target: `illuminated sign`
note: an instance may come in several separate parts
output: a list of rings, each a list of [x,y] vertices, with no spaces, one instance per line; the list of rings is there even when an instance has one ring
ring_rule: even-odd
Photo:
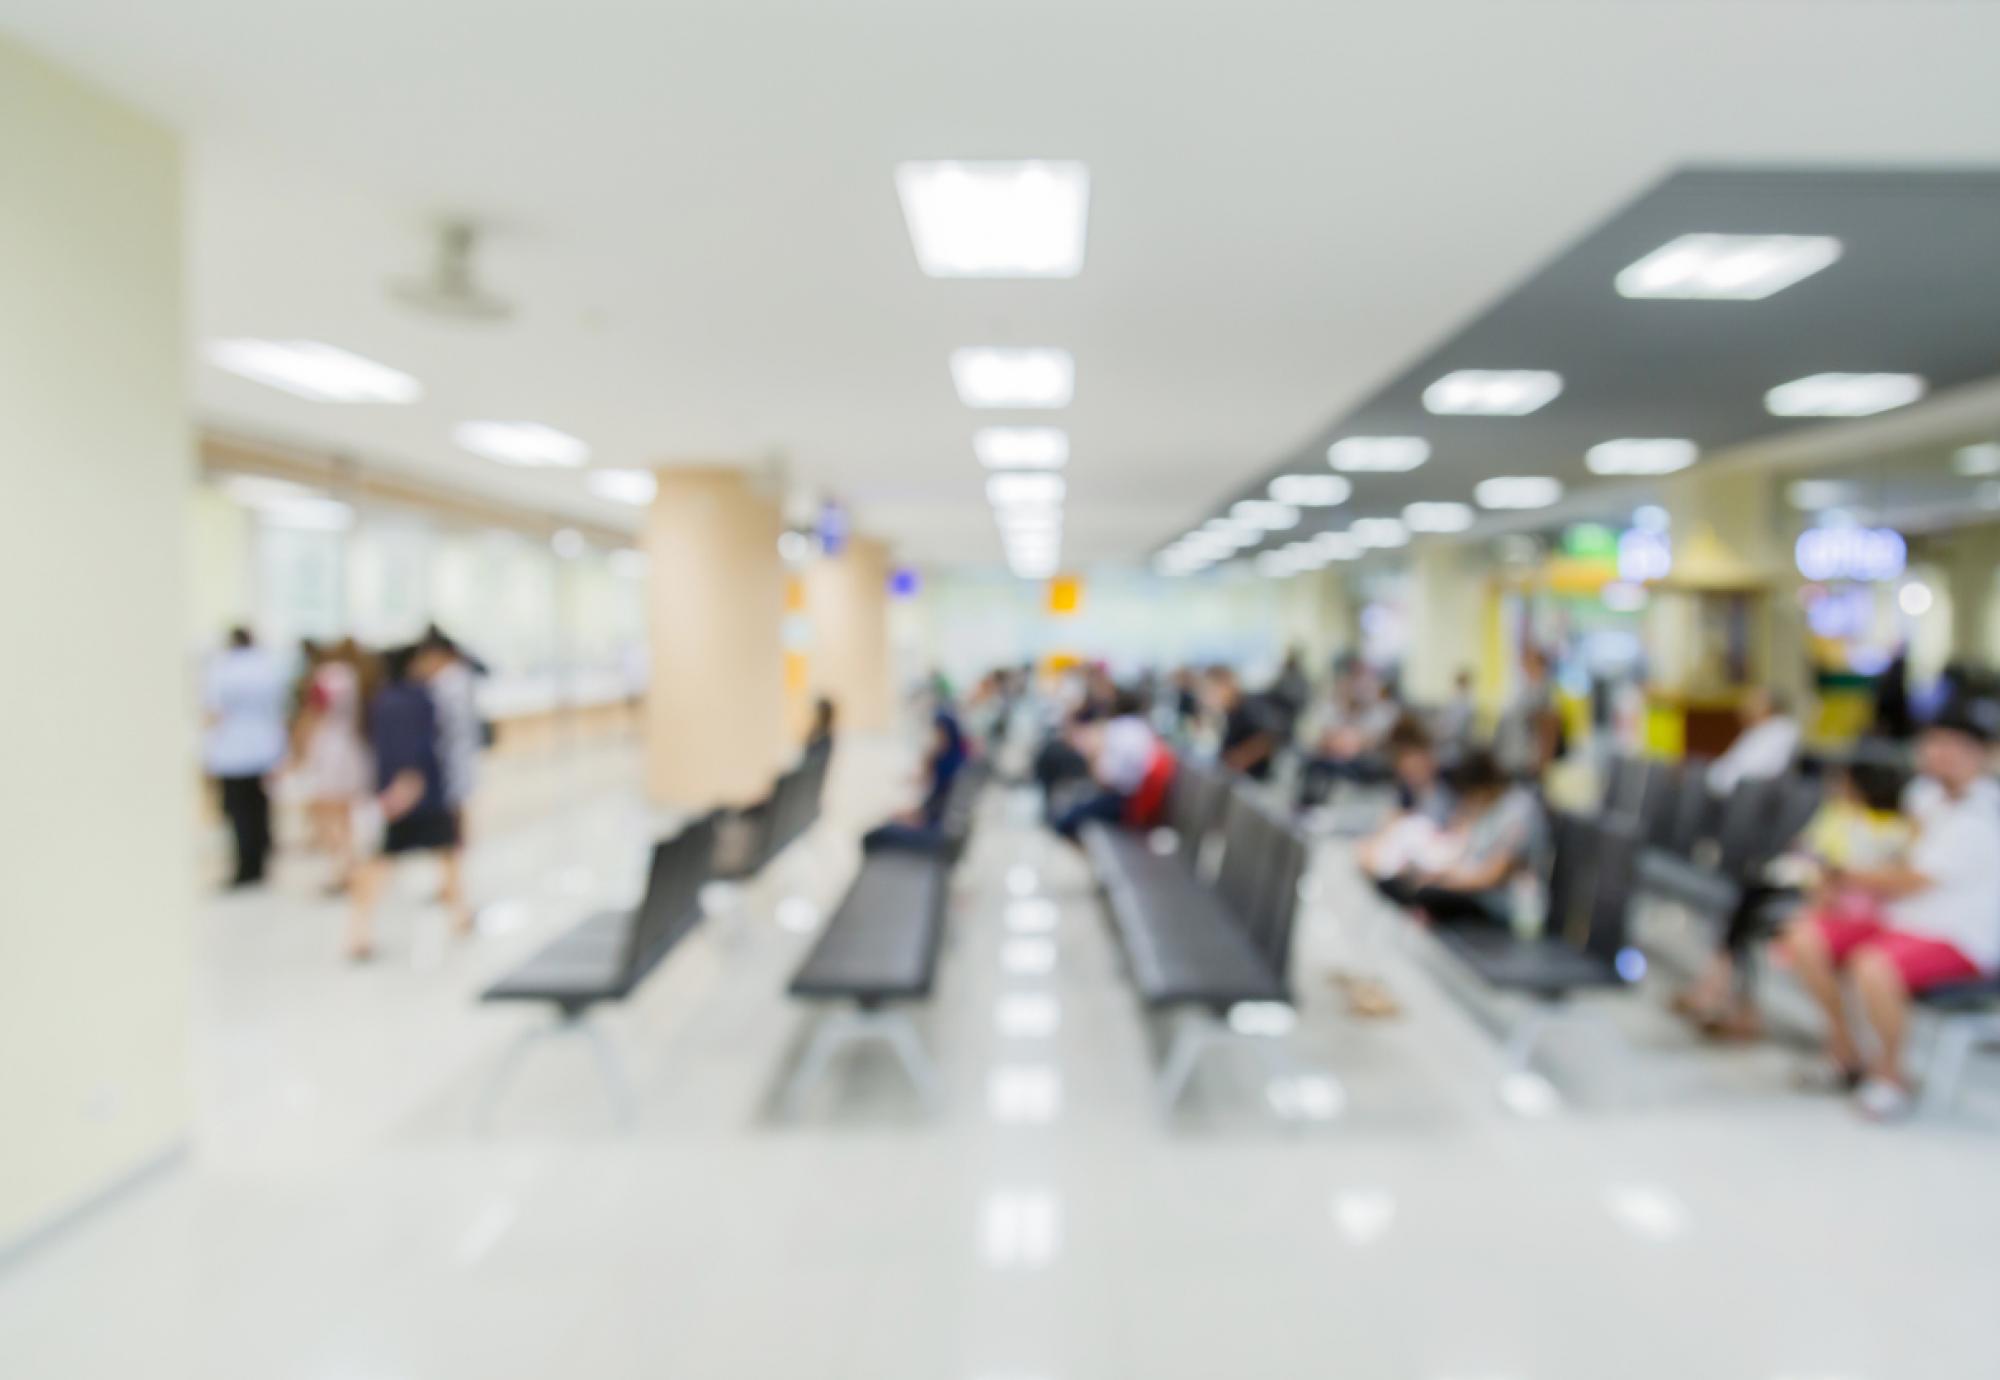
[[[891,596],[897,598],[913,598],[920,590],[920,578],[916,569],[906,566],[897,568],[890,574],[888,587]]]
[[[1892,529],[1851,526],[1829,526],[1810,528],[1799,536],[1795,549],[1796,567],[1805,578],[1817,581],[1843,580],[1861,582],[1876,582],[1896,579],[1906,570],[1907,554],[1904,539]]]
[[[1620,581],[1632,584],[1641,584],[1666,578],[1672,570],[1672,546],[1670,536],[1664,532],[1634,528],[1624,532],[1617,542],[1617,564]]]

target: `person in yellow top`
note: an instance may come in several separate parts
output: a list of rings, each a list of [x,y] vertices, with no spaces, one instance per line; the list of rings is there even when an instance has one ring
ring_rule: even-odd
[[[1912,827],[1900,804],[1910,775],[1899,763],[1882,756],[1863,753],[1836,774],[1826,800],[1799,839],[1799,847],[1773,865],[1772,886],[1750,886],[1728,924],[1721,944],[1697,981],[1674,998],[1674,1009],[1694,1022],[1705,1034],[1722,1039],[1753,1039],[1762,1032],[1753,987],[1737,980],[1742,956],[1759,935],[1758,914],[1780,894],[1794,890],[1805,893],[1807,910],[1840,909],[1839,876],[1885,866],[1901,858],[1911,842]]]

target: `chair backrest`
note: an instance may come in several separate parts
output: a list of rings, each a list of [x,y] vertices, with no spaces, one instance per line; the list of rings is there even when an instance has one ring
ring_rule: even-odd
[[[1633,798],[1638,788],[1635,777],[1643,766],[1639,759],[1620,754],[1612,757],[1608,765],[1603,789],[1600,800],[1600,814],[1631,814],[1636,803]]]
[[[939,827],[945,839],[948,857],[954,862],[968,842],[976,813],[980,793],[990,777],[991,767],[984,758],[965,762],[953,778]]]
[[[1589,820],[1568,812],[1557,812],[1552,821],[1555,843],[1544,928],[1545,936],[1578,949],[1612,959],[1625,946],[1630,902],[1635,892],[1639,836],[1634,823],[1616,818]]]
[[[1711,836],[1718,812],[1715,800],[1706,783],[1706,761],[1690,759],[1682,765],[1671,830],[1664,846],[1670,852],[1682,857],[1689,857],[1703,840]]]
[[[1691,779],[1680,766],[1661,761],[1649,762],[1651,770],[1649,788],[1638,819],[1642,844],[1648,847],[1671,849],[1683,792],[1691,787],[1697,790],[1706,789],[1698,777]]]
[[[1224,813],[1222,860],[1214,885],[1219,896],[1280,978],[1288,976],[1291,937],[1309,850],[1298,832],[1242,786],[1229,790]]]
[[[628,931],[623,967],[626,977],[635,979],[689,933],[701,919],[700,891],[710,874],[721,812],[711,812],[685,825],[677,834],[657,842],[653,848],[645,894]]]
[[[1225,803],[1230,792],[1227,774],[1215,768],[1182,759],[1178,766],[1169,790],[1166,808],[1166,825],[1177,837],[1180,856],[1192,870],[1200,871],[1203,848],[1221,820]]]
[[[1716,837],[1719,847],[1715,869],[1719,875],[1737,882],[1744,881],[1767,860],[1766,841],[1774,829],[1774,822],[1785,787],[1782,779],[1744,779],[1721,805]]]

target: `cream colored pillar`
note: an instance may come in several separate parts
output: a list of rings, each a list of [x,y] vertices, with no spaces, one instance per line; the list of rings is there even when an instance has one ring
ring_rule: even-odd
[[[893,706],[889,611],[890,556],[886,545],[875,540],[858,539],[850,541],[838,557],[816,561],[808,568],[806,580],[806,613],[812,629],[809,655],[810,679],[815,694],[829,697],[836,706],[840,728],[851,732],[882,732],[891,725]]]
[[[645,713],[646,785],[653,801],[693,809],[760,798],[791,753],[784,729],[781,630],[785,576],[777,548],[782,523],[776,502],[757,491],[742,472],[726,469],[666,469],[662,470],[646,533],[651,674]]]
[[[1474,669],[1479,660],[1485,592],[1483,564],[1474,547],[1432,539],[1421,541],[1412,548],[1409,582],[1408,645],[1402,686],[1410,699],[1419,704],[1438,705],[1450,699],[1458,672]]]

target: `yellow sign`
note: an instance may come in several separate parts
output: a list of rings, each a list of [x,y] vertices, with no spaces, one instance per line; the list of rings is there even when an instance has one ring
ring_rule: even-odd
[[[1060,575],[1051,579],[1048,586],[1048,611],[1051,615],[1064,616],[1076,614],[1080,610],[1083,594],[1083,582],[1081,576],[1069,575]]]

